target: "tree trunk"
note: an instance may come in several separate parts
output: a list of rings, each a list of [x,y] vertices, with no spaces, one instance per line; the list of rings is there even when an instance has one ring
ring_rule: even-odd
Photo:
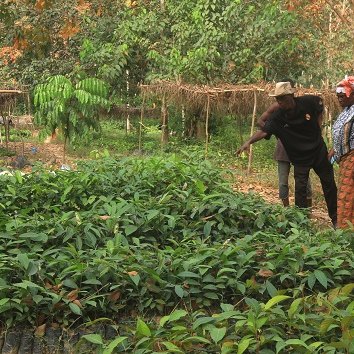
[[[206,122],[204,120],[198,119],[196,122],[196,136],[195,136],[197,139],[204,140],[206,139]]]

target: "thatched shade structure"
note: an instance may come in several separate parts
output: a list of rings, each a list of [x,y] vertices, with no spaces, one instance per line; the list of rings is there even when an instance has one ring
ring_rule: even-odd
[[[209,120],[211,115],[222,115],[229,114],[239,117],[247,117],[252,116],[252,123],[251,134],[253,134],[256,116],[263,112],[274,102],[274,98],[268,95],[274,88],[274,84],[261,82],[253,85],[221,85],[219,86],[193,85],[167,81],[159,81],[146,85],[139,85],[145,102],[146,97],[159,97],[165,106],[171,104],[182,109],[190,109],[200,113],[200,119],[205,121],[206,155],[208,148],[208,130]],[[325,106],[324,122],[325,128],[324,134],[329,137],[330,128],[332,123],[332,118],[340,111],[340,107],[334,91],[327,89],[321,89],[297,87],[297,96],[310,94],[322,96]],[[163,135],[166,133],[163,126]]]
[[[28,91],[25,86],[11,83],[0,83],[0,115],[2,118],[2,123],[5,128],[5,139],[6,147],[8,147],[9,137],[9,123],[17,102],[17,98],[25,95],[27,108],[29,108],[29,96]],[[2,142],[1,132],[0,134],[1,142]]]
[[[257,92],[258,100],[258,112],[262,112],[274,101],[274,97],[269,97],[269,93],[274,89],[274,84],[266,83],[260,83],[253,85],[223,85],[218,87],[202,85],[202,86],[178,83],[167,81],[159,81],[146,85],[140,85],[141,93],[147,97],[165,97],[169,103],[179,106],[202,108],[206,107],[208,99],[210,100],[210,108],[213,112],[228,113],[245,116],[252,114],[254,103],[254,92]],[[333,114],[340,110],[334,91],[327,89],[321,89],[297,87],[297,95],[313,94],[322,96],[326,106]]]

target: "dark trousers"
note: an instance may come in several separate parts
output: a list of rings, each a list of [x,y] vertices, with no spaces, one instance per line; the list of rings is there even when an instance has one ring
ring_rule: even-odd
[[[327,155],[327,150],[323,149],[316,160],[314,162],[312,166],[304,166],[294,165],[295,191],[295,203],[299,208],[307,208],[307,191],[306,193],[310,169],[312,168],[318,176],[319,176],[329,215],[334,225],[337,223],[337,189],[334,177],[333,167],[328,160]]]

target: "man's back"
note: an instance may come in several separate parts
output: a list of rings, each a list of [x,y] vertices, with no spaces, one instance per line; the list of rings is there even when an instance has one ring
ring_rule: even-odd
[[[263,130],[270,135],[274,134],[281,140],[289,156],[290,161],[295,164],[306,165],[311,165],[317,154],[324,148],[326,148],[321,134],[321,130],[319,124],[319,118],[323,110],[323,104],[321,98],[317,96],[308,95],[294,98],[296,104],[294,109],[290,110],[280,109],[273,113],[269,120],[265,124]]]

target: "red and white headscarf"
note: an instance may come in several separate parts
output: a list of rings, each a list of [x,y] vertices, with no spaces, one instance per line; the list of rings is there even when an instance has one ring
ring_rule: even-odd
[[[345,94],[348,98],[353,91],[354,93],[354,76],[346,76],[344,79],[337,84],[336,93],[345,93]]]

